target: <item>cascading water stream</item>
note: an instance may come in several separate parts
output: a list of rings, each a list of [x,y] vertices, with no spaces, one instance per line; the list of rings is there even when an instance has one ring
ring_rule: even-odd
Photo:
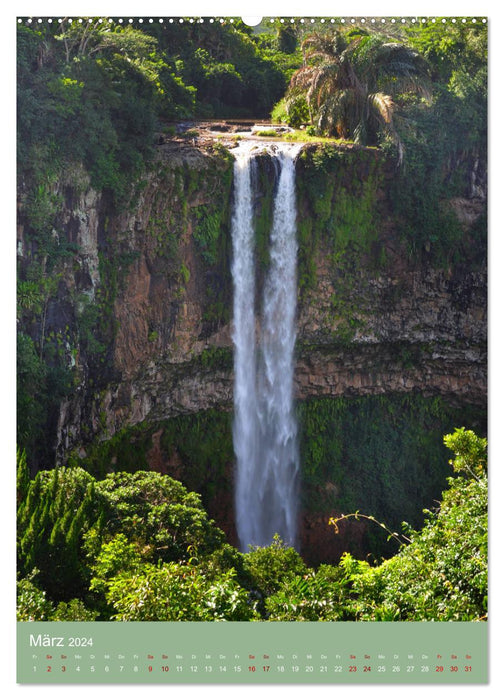
[[[299,465],[296,421],[293,408],[293,379],[297,285],[296,264],[297,252],[294,160],[299,150],[297,145],[275,145],[272,155],[280,165],[274,205],[273,221],[270,239],[270,263],[262,295],[262,313],[259,340],[256,344],[256,325],[254,308],[255,288],[252,172],[253,154],[250,146],[237,153],[234,169],[235,194],[233,224],[233,255],[235,375],[233,439],[237,463],[236,484],[236,524],[242,550],[246,551],[249,545],[269,545],[277,532],[288,545],[296,546],[297,536],[297,488]]]
[[[234,449],[237,462],[236,479],[236,523],[240,541],[250,540],[252,535],[249,512],[251,507],[249,490],[254,477],[256,458],[255,454],[257,432],[256,427],[256,385],[255,368],[256,364],[254,303],[255,293],[253,209],[251,178],[251,160],[249,150],[237,155],[234,165],[234,213],[232,223],[233,260],[232,271],[234,292],[233,313],[234,371],[235,369],[233,439]]]

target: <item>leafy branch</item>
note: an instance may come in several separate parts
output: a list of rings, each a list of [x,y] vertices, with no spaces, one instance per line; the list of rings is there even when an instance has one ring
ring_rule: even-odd
[[[330,518],[329,525],[333,526],[336,534],[339,534],[339,523],[344,520],[349,520],[353,518],[358,521],[362,518],[363,519],[374,523],[387,532],[388,534],[387,540],[394,539],[402,546],[405,542],[409,544],[412,542],[408,537],[403,534],[399,535],[400,533],[394,532],[383,523],[377,520],[374,516],[362,514],[358,510],[354,513],[348,514],[343,514],[338,517]]]

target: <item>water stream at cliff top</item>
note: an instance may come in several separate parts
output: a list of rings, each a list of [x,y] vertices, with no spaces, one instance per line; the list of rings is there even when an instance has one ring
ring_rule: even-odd
[[[290,546],[296,546],[299,457],[297,439],[297,426],[293,404],[293,382],[297,285],[296,262],[297,256],[295,182],[295,158],[300,149],[299,145],[275,143],[269,151],[278,166],[272,228],[270,234],[270,262],[261,296],[261,311],[257,329],[254,305],[256,272],[254,255],[253,182],[254,154],[258,149],[251,144],[241,146],[235,153],[234,176],[234,208],[232,221],[234,306],[233,331],[235,372],[233,438],[237,465],[235,497],[237,531],[242,551],[247,551],[249,545],[269,545],[276,533]]]

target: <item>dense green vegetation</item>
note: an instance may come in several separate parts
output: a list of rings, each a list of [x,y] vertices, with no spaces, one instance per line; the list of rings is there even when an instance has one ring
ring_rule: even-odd
[[[350,512],[361,511],[387,521],[390,527],[398,529],[404,519],[417,528],[422,522],[421,508],[428,506],[441,492],[449,472],[446,449],[442,443],[442,435],[461,419],[478,431],[485,430],[485,412],[477,409],[455,409],[439,399],[427,399],[418,394],[363,397],[352,399],[312,399],[299,405],[300,446],[303,469],[303,506],[313,512],[327,512],[332,509]],[[363,544],[352,543],[351,536],[347,544],[350,552],[364,557],[370,551],[376,556],[396,553],[396,542],[386,540],[374,528],[367,528]]]
[[[51,184],[64,168],[73,163],[85,163],[95,189],[111,189],[117,201],[124,201],[132,176],[141,172],[142,166],[152,155],[155,134],[162,122],[199,117],[265,117],[285,90],[289,67],[289,54],[282,53],[274,36],[261,39],[252,35],[252,30],[241,22],[146,25],[140,28],[96,18],[89,21],[31,26],[23,23],[18,26],[18,146],[19,180],[29,177],[34,180],[27,204],[32,225],[42,237],[58,204],[51,196]]]
[[[377,145],[400,164],[392,184],[392,202],[411,256],[416,257],[423,251],[432,252],[441,262],[485,253],[486,216],[482,216],[477,230],[470,239],[462,234],[446,202],[452,196],[476,196],[485,190],[487,145],[487,30],[485,24],[437,23],[411,25],[403,29],[389,25],[383,34],[360,27],[311,33],[302,40],[304,63],[293,75],[286,95],[272,112],[276,118],[295,126],[309,123],[314,131],[322,135],[334,135],[364,145]]]
[[[405,524],[403,536],[380,525],[401,543],[398,554],[376,566],[345,553],[337,566],[324,564],[315,569],[307,566],[296,551],[275,538],[271,545],[241,554],[225,542],[223,534],[206,515],[198,496],[168,477],[140,471],[132,475],[118,472],[98,482],[83,470],[62,468],[40,473],[30,482],[23,454],[18,459],[19,580],[18,585],[18,620],[112,619],[125,620],[486,620],[487,582],[487,515],[486,440],[461,427],[444,440],[454,453],[453,472],[438,507],[426,512],[425,525],[418,531]],[[337,537],[338,523],[349,515],[333,520]]]
[[[393,143],[397,149],[400,161],[404,158],[401,127],[418,139],[418,119],[428,112],[439,121],[440,113],[435,107],[450,105],[452,117],[463,130],[453,135],[452,129],[455,125],[452,121],[439,124],[438,145],[461,146],[460,137],[468,141],[467,147],[485,148],[486,120],[486,62],[487,56],[486,25],[482,23],[469,24],[438,22],[425,24],[418,23],[394,27],[389,24],[384,31],[354,26],[346,28],[316,30],[299,36],[304,61],[293,74],[281,105],[275,106],[275,113],[293,126],[310,122],[319,133],[352,140],[363,145]]]
[[[404,519],[417,528],[422,522],[422,508],[428,506],[441,492],[449,473],[448,452],[442,442],[442,435],[463,420],[470,429],[485,432],[485,411],[474,407],[455,408],[438,398],[427,398],[414,393],[381,396],[322,398],[299,402],[297,409],[300,432],[300,452],[302,475],[302,509],[313,514],[338,511],[371,513],[397,530]],[[75,453],[68,460],[69,466],[84,468],[96,478],[103,479],[114,463],[127,472],[149,469],[147,455],[152,448],[154,434],[158,435],[164,464],[183,464],[183,485],[201,495],[203,506],[216,518],[215,503],[224,500],[232,501],[232,481],[230,474],[234,460],[232,437],[232,413],[209,409],[195,414],[183,415],[155,424],[146,423],[123,429],[110,439],[92,446],[84,458]],[[355,538],[347,532],[345,542],[351,554],[362,557],[371,551],[376,557],[394,554],[398,547],[393,540],[389,541],[373,528],[367,528],[364,538]]]
[[[388,37],[352,31],[345,34],[332,32],[324,34],[316,32],[306,37],[302,43],[304,58],[303,66],[292,76],[286,101],[286,109],[288,117],[290,104],[299,105],[300,97],[305,99],[310,122],[321,132],[347,139],[351,138],[362,145],[377,144],[380,132],[398,146],[402,160],[402,145],[395,129],[393,118],[394,100],[399,95],[418,95],[430,99],[428,84],[428,65],[416,51],[406,45],[398,42],[391,43]]]

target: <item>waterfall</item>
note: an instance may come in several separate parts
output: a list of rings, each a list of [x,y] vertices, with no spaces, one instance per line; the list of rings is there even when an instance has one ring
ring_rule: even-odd
[[[272,152],[279,171],[270,236],[270,263],[263,289],[260,327],[256,330],[253,205],[252,170],[254,161],[252,147],[243,148],[237,153],[234,168],[234,208],[232,224],[233,251],[234,319],[235,373],[233,439],[237,465],[235,502],[237,528],[241,549],[246,552],[249,545],[269,545],[276,532],[289,545],[295,546],[297,539],[297,488],[299,465],[296,422],[293,406],[293,378],[297,287],[296,266],[297,255],[295,189],[295,159],[300,146],[277,144]]]

